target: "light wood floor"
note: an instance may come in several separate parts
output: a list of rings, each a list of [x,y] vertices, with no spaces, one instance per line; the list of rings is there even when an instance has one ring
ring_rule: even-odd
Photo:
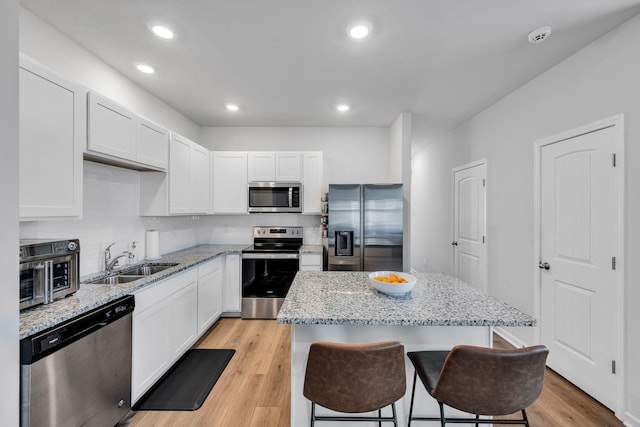
[[[290,425],[290,326],[280,325],[271,320],[243,320],[236,318],[223,318],[197,343],[196,348],[234,348],[236,353],[201,408],[194,412],[138,411],[129,421],[128,425],[132,427],[163,426],[249,427],[299,427]],[[606,427],[623,425],[610,411],[547,368],[544,388],[541,396],[527,411],[532,427]],[[509,348],[508,343],[496,336],[494,347]],[[426,427],[437,423],[415,423]]]

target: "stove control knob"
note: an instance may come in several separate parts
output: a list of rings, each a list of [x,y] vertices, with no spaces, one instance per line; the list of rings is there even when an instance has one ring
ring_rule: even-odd
[[[69,251],[73,251],[77,249],[77,244],[74,242],[68,242],[67,247],[67,248]]]

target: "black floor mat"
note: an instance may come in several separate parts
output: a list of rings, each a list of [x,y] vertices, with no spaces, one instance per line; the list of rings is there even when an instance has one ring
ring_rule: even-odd
[[[161,380],[134,405],[133,410],[146,410],[191,411],[199,409],[218,379],[233,356],[236,350],[222,349],[191,349],[183,357]]]

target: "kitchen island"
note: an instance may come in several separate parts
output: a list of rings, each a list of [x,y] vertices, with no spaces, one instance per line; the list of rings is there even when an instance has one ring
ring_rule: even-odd
[[[458,344],[492,346],[492,327],[497,326],[535,326],[535,319],[459,280],[441,273],[417,273],[418,282],[410,293],[397,297],[388,296],[380,293],[371,287],[366,272],[333,272],[299,272],[296,276],[277,318],[278,323],[291,324],[291,426],[308,425],[310,413],[310,403],[302,394],[307,355],[312,341],[327,341],[357,343],[396,340],[403,343],[406,351],[431,350],[447,350]],[[416,415],[438,415],[438,408],[420,384],[416,393]],[[407,380],[407,394],[397,405],[399,424],[404,425],[408,416],[411,383],[414,371],[406,358]],[[318,408],[318,415],[333,413],[323,408]]]

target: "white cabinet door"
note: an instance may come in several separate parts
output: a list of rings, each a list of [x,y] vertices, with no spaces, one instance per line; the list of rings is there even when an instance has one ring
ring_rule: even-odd
[[[176,134],[172,133],[169,148],[169,170],[168,174],[169,180],[169,214],[191,214],[191,204],[192,200],[190,188],[190,163],[191,141]]]
[[[241,287],[240,264],[240,254],[227,254],[225,258],[225,266],[224,273],[225,277],[224,294],[224,305],[223,310],[226,312],[240,312],[241,302]]]
[[[323,258],[321,254],[308,253],[300,254],[300,262],[299,271],[322,271]]]
[[[167,298],[140,312],[136,309],[133,314],[132,347],[132,403],[141,397],[170,366],[171,362],[170,341],[171,315],[169,307],[171,299]]]
[[[188,350],[197,339],[197,283],[194,281],[184,288],[172,295],[171,300],[171,350],[172,358],[175,360]]]
[[[302,177],[302,169],[301,154],[297,152],[275,152],[275,180],[281,182],[300,182]]]
[[[82,216],[82,191],[83,173],[82,154],[86,133],[86,112],[84,98],[86,91],[79,86],[63,79],[21,54],[19,74],[19,127],[20,135],[19,154],[20,177],[19,175],[20,219],[74,216]]]
[[[220,256],[212,260],[198,266],[198,336],[200,336],[220,317],[222,310],[223,287],[224,277],[224,270],[223,266],[224,256]]]
[[[212,210],[214,214],[247,214],[248,193],[247,184],[247,152],[212,152],[213,162],[213,206]]]
[[[191,211],[194,213],[206,213],[209,211],[210,177],[210,151],[192,142],[190,152],[190,164],[189,171],[190,175],[189,179],[190,183],[187,191],[191,196]]]
[[[90,91],[88,95],[88,134],[87,149],[95,152],[109,155],[129,160],[135,161],[137,157],[136,150],[136,116],[119,105],[110,100]]]
[[[305,152],[303,155],[303,214],[318,214],[322,213],[321,201],[323,180],[323,152]]]
[[[274,152],[248,152],[248,182],[265,181],[275,181],[276,177],[276,157]]]
[[[168,130],[154,123],[139,117],[137,124],[137,161],[141,163],[156,167],[166,171],[168,164],[168,146],[169,134]]]

